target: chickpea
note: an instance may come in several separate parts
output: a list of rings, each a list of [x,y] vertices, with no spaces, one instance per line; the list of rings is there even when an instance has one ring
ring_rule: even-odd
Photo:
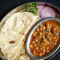
[[[56,29],[57,28],[60,26],[56,25]]]
[[[47,27],[48,26],[51,24],[47,23]]]
[[[49,53],[49,50],[47,50],[47,53]]]
[[[38,42],[38,39],[34,40],[37,42]]]
[[[38,34],[38,32],[36,32],[34,33]]]
[[[39,48],[40,47],[36,47],[37,51]]]
[[[36,52],[34,52],[33,53],[36,57]]]
[[[45,46],[48,44],[44,43],[44,47]]]
[[[36,51],[39,52],[39,49]]]
[[[38,53],[36,53],[36,56],[38,56]]]
[[[45,52],[47,50],[44,49],[43,51]]]
[[[42,56],[42,53],[40,53],[39,56]]]
[[[48,32],[49,36],[51,33],[52,32]]]
[[[57,42],[57,40],[54,41]]]
[[[33,46],[34,45],[30,44],[30,48],[33,48]]]
[[[56,39],[55,35],[54,38],[55,39]]]
[[[46,39],[43,39],[44,42],[46,42]]]
[[[36,36],[35,32],[33,35],[34,36]]]
[[[43,39],[45,39],[45,36],[43,36]]]
[[[57,39],[59,40],[59,36]]]
[[[55,46],[57,43],[54,43]]]
[[[36,41],[31,42],[34,44],[35,42]]]
[[[50,44],[48,43],[50,42],[46,41],[47,44]]]
[[[42,50],[42,48],[39,49]]]
[[[39,32],[39,28],[37,28],[38,33]]]
[[[49,38],[49,35],[46,36]]]
[[[51,38],[48,39],[51,41]]]
[[[51,27],[51,25],[48,26]]]
[[[51,25],[47,26],[47,28],[50,32],[51,26]]]
[[[35,54],[34,54],[35,56],[37,55]]]
[[[42,23],[40,26],[41,27],[43,27]]]
[[[55,26],[55,24],[54,24],[51,26]]]
[[[47,51],[49,48],[50,47],[47,47]]]
[[[36,37],[39,38],[41,36]]]
[[[33,54],[35,54],[35,51],[33,51]]]
[[[57,33],[55,34],[59,35],[59,33]]]
[[[44,55],[44,52],[43,53]]]
[[[40,35],[43,35],[41,34],[43,33],[39,32]]]
[[[43,30],[43,35],[45,32],[45,30]]]
[[[40,28],[40,30],[43,30],[43,28]]]
[[[45,26],[43,26],[43,29],[45,29]]]
[[[39,36],[39,38],[42,38],[42,36]]]
[[[38,34],[37,30],[36,32],[35,30],[35,34]]]
[[[44,49],[45,49],[44,45],[43,48]]]
[[[51,46],[50,47],[51,49]]]
[[[58,28],[55,28],[55,32],[56,30]]]
[[[34,44],[35,47],[37,47],[37,44]]]
[[[47,26],[47,30],[48,29],[51,27]]]

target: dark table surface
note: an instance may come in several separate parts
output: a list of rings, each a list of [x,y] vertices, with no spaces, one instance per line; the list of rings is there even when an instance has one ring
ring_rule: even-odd
[[[46,2],[50,3],[54,5],[59,8],[60,8],[60,0],[0,0],[0,20],[11,10],[16,7],[25,3],[37,1]],[[56,56],[49,60],[60,60],[60,51]],[[0,58],[0,60],[1,60],[1,59]]]

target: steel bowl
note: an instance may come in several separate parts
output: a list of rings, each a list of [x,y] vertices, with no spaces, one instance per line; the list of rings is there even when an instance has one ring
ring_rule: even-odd
[[[60,47],[60,39],[58,42],[55,48],[49,53],[48,54],[41,57],[34,56],[31,52],[30,49],[29,44],[30,46],[31,37],[37,27],[43,23],[50,20],[53,20],[59,23],[60,26],[60,19],[52,17],[48,17],[50,18],[46,18],[41,20],[35,24],[35,25],[30,31],[27,38],[26,43],[26,48],[27,52],[31,58],[32,57],[34,59],[46,59],[50,57],[55,53],[56,53],[56,52]]]

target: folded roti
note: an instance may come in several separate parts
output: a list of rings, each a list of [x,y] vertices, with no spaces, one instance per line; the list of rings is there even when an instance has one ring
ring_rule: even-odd
[[[0,58],[4,59],[2,60],[7,60],[4,56],[1,51],[1,48],[0,50]],[[3,22],[1,23],[0,24],[0,30],[1,32],[1,28],[2,28],[4,24],[2,24],[5,22]]]
[[[2,20],[4,21],[0,22],[0,31],[3,26],[6,20]],[[4,59],[2,60],[7,60],[4,56],[0,50],[0,58]],[[24,52],[25,53],[24,45],[21,50],[21,52],[19,52],[19,53],[23,52],[22,53]],[[18,60],[18,59],[17,58],[17,60]]]
[[[2,60],[7,60],[1,52],[0,50],[0,58],[4,59]]]
[[[11,16],[5,23],[1,30],[0,37],[0,42],[1,46],[0,44],[1,51],[4,55],[6,59],[7,58],[9,60],[14,60],[18,54],[19,52],[22,48],[24,44],[25,40],[27,34],[31,28],[35,23],[36,22],[40,19],[39,18],[38,16],[33,16],[35,15],[29,12],[23,12],[21,13],[16,13]],[[22,55],[22,57],[23,57],[23,56]]]
[[[20,57],[20,59],[18,60],[30,60],[30,57],[28,55],[24,54]]]
[[[20,53],[21,50],[17,54],[16,57],[14,57],[14,60],[20,60],[20,57],[22,57],[20,56],[22,54]],[[38,16],[35,21],[33,21],[32,25],[30,25],[30,28],[34,26],[36,22],[38,22],[40,18]],[[25,48],[23,48],[25,51],[26,52],[26,49]],[[29,59],[31,58],[26,54],[28,56]],[[25,46],[24,44],[23,46]],[[30,29],[27,29],[30,30]],[[27,37],[25,38],[26,39]],[[25,29],[26,30],[26,29]],[[26,35],[27,36],[27,35]]]

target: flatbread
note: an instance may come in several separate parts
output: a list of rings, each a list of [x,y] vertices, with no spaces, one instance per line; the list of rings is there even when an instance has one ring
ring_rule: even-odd
[[[19,60],[30,60],[30,58],[27,54],[23,54],[20,58]]]
[[[16,60],[19,60],[19,58],[21,54],[20,51],[18,53],[16,57],[14,57],[14,60],[16,59]],[[35,25],[35,23],[39,21],[39,18],[38,18],[33,22],[33,25],[30,26],[33,27]],[[25,51],[26,52],[26,49],[25,48],[23,48]],[[26,39],[27,37],[25,38]],[[25,46],[25,45],[22,45]],[[27,35],[26,35],[27,36]]]
[[[11,16],[5,23],[1,30],[0,37],[0,42],[1,46],[0,44],[1,51],[8,60],[14,60],[14,59],[17,55],[21,49],[24,43],[24,41],[25,37],[31,28],[34,24],[36,22],[37,22],[39,17],[37,16],[33,16],[35,15],[29,12],[23,12],[21,13],[16,13]],[[17,51],[17,52],[16,53],[16,51]]]
[[[4,56],[1,51],[1,48],[0,50],[0,58],[4,59],[2,60],[7,60]],[[2,24],[5,22],[3,22],[1,23],[0,24],[0,30],[1,32],[1,28],[2,28],[4,24]]]
[[[4,59],[2,60],[7,60],[1,52],[0,50],[0,58]]]
[[[21,56],[21,55],[25,54],[26,50],[25,51],[25,47],[24,44],[21,50],[20,50],[18,54],[14,59],[15,60],[19,60]]]

